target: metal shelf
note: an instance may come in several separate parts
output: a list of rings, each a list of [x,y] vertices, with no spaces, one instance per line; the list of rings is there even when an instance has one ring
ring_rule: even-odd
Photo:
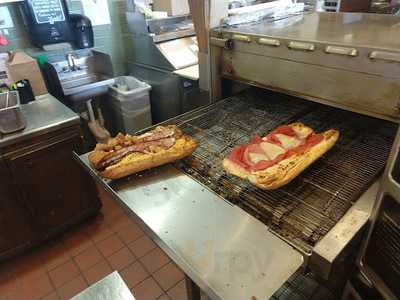
[[[25,0],[0,0],[0,5],[5,4],[15,3],[19,2],[23,2]]]

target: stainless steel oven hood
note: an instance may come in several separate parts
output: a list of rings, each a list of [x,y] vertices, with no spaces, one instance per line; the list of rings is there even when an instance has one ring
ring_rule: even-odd
[[[215,99],[220,97],[218,78],[221,76],[260,86],[350,110],[387,119],[396,120],[400,117],[399,104],[400,76],[400,42],[398,38],[400,30],[400,20],[397,16],[353,13],[307,13],[272,22],[267,20],[260,23],[233,27],[212,29],[210,41],[212,65],[213,93]]]

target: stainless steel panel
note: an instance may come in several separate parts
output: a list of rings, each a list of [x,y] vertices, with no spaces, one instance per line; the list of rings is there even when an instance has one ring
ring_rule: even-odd
[[[400,20],[397,16],[373,14],[351,13],[340,13],[336,14],[326,13],[306,13],[303,15],[291,17],[273,22],[266,20],[259,23],[255,23],[227,28],[221,28],[222,33],[228,33],[250,35],[274,37],[278,38],[307,41],[322,41],[320,42],[352,46],[359,46],[375,48],[396,49],[400,49],[400,41],[398,38]]]
[[[382,295],[386,299],[400,299],[400,290],[398,287],[398,280],[400,276],[399,268],[400,264],[399,248],[400,242],[400,182],[398,182],[400,145],[400,131],[398,131],[383,178],[380,190],[370,218],[371,224],[367,237],[364,241],[360,255],[359,266],[362,273]]]
[[[379,186],[379,182],[376,182],[365,192],[349,210],[345,215],[326,236],[319,241],[314,248],[310,260],[311,269],[317,270],[317,272],[322,278],[329,279],[334,265],[337,260],[344,249],[361,230],[365,228],[371,214],[378,190]]]
[[[159,68],[170,70],[174,70],[174,68],[163,55],[156,46],[155,42],[153,41],[153,37],[149,34],[145,20],[143,14],[135,12],[128,11],[126,14],[129,32],[133,33],[128,37],[128,42],[129,44],[127,56],[129,62],[133,62],[141,64],[145,64],[151,66],[155,66]]]
[[[169,53],[163,49],[163,44],[168,45],[168,43],[181,44],[176,47],[187,47],[187,51],[193,52],[191,44],[186,40],[196,39],[194,28],[189,16],[183,16],[159,19],[146,20],[144,14],[134,9],[130,9],[134,11],[127,11],[126,13],[128,28],[132,34],[129,38],[131,39],[130,44],[130,52],[128,55],[130,61],[137,63],[164,69],[173,70],[194,64],[198,61],[183,62],[187,59],[181,54],[181,62],[173,57],[174,53]],[[177,54],[182,49],[175,49],[175,58]]]
[[[170,16],[165,18],[157,19],[147,19],[146,22],[149,32],[156,34],[160,34],[164,33],[168,31],[178,31],[191,28],[192,29],[194,28],[193,23],[190,15],[181,15],[179,16]]]
[[[126,285],[119,273],[115,271],[92,285],[77,295],[70,299],[73,300],[135,300],[135,299],[129,289]]]
[[[158,35],[156,35],[152,37],[154,42],[157,43],[173,40],[173,39],[184,38],[190,36],[195,36],[195,30],[192,28],[189,29],[177,31],[168,32]]]
[[[42,134],[62,128],[81,123],[80,122],[79,116],[72,111],[55,98],[49,94],[40,96],[37,100],[21,106],[21,112],[24,117],[26,122],[26,126],[24,130],[16,133],[0,136],[0,147],[25,140],[34,136]]]
[[[400,34],[400,21],[399,17],[384,15],[339,13],[341,14],[317,13],[306,13],[273,22],[266,20],[254,24],[223,28],[217,28],[211,31],[211,62],[212,96],[214,100],[221,98],[220,79],[221,75],[234,80],[298,96],[303,98],[386,119],[398,120],[400,116],[398,91],[400,86],[399,60],[400,54],[399,48],[400,43],[396,37]],[[260,38],[279,40],[281,47],[266,47],[257,43]],[[212,38],[231,40],[230,47],[220,48],[212,42]],[[246,43],[233,41],[233,35],[246,35],[250,40]],[[306,51],[293,51],[293,49]]]
[[[398,17],[357,14],[314,14],[293,16],[287,19],[279,20],[272,23],[267,21],[252,25],[241,26],[234,28],[219,28],[211,31],[211,37],[230,39],[236,34],[242,34],[247,36],[252,40],[248,43],[234,43],[234,50],[258,55],[278,58],[356,72],[366,73],[399,79],[398,64],[387,60],[370,59],[371,53],[375,51],[389,52],[393,55],[400,53],[398,45],[394,44],[392,48],[385,44],[386,40],[394,39],[400,33]],[[287,47],[271,48],[260,47],[257,41],[261,38],[277,39],[282,46],[287,46],[292,42],[311,43],[315,45],[315,50],[311,52],[305,51],[290,51]],[[351,48],[357,51],[358,56],[336,55],[329,55],[325,51],[327,47],[336,48]],[[328,30],[336,38],[329,38]],[[373,41],[366,38],[371,36]],[[360,39],[357,43],[356,39]]]
[[[85,167],[130,213],[139,219],[144,227],[160,246],[211,299],[267,299],[304,263],[301,254],[270,232],[266,226],[239,208],[232,205],[186,175],[170,166],[160,167],[120,181],[108,182],[101,180],[90,166],[86,154],[78,158]]]
[[[290,60],[285,60],[264,56],[255,56],[248,53],[236,51],[224,51],[222,65],[222,75],[236,80],[240,80],[275,90],[281,91],[315,101],[370,115],[391,119],[398,119],[400,115],[399,100],[400,80],[392,78],[386,78],[364,73],[360,73],[298,62]]]

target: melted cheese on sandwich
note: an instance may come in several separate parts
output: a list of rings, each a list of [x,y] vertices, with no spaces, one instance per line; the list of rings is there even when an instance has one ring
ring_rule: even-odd
[[[289,136],[282,134],[276,134],[277,139],[279,140],[283,148],[288,149],[290,149],[298,146],[301,144],[301,140],[298,139],[294,137]]]
[[[281,154],[285,153],[285,149],[277,145],[267,142],[263,142],[259,144],[262,149],[266,154],[270,160],[274,160],[275,158]]]
[[[255,164],[259,162],[259,161],[268,160],[268,157],[266,155],[258,153],[249,153],[249,158],[251,162]]]

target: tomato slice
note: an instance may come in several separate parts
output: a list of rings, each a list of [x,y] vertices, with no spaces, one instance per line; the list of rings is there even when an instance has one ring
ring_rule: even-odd
[[[263,141],[261,137],[262,136],[257,135],[255,136],[254,136],[251,142],[251,144],[259,144]]]
[[[262,138],[258,135],[253,138],[250,144],[239,145],[234,148],[228,157],[233,162],[247,170],[251,170],[255,171],[264,170],[273,166],[283,160],[294,155],[303,153],[313,146],[321,142],[324,138],[323,134],[313,134],[307,137],[306,142],[303,144],[277,156],[274,160],[263,160],[256,163],[255,164],[250,160],[249,153],[265,154],[259,144],[263,141],[267,140],[267,141],[281,146],[281,143],[275,134],[284,134],[288,136],[296,136],[295,131],[289,126],[280,126],[264,138]]]
[[[289,157],[295,154],[301,154],[305,152],[310,148],[316,145],[321,142],[324,138],[323,134],[313,134],[309,136],[304,144],[289,150],[288,149],[287,156],[288,157]]]
[[[246,149],[244,151],[243,157],[242,161],[248,165],[249,166],[255,165],[254,164],[251,160],[249,154],[252,153],[256,153],[265,155],[265,153],[259,145],[260,144],[249,144],[251,145],[247,145]]]
[[[285,125],[277,128],[271,133],[276,134],[282,134],[293,137],[297,137],[297,135],[295,131],[289,126]]]
[[[283,146],[282,145],[280,141],[276,136],[274,133],[270,133],[272,134],[267,135],[264,139],[269,142],[275,144],[279,146]]]
[[[255,171],[264,170],[278,163],[287,157],[285,153],[283,154],[281,154],[278,156],[273,160],[267,160],[269,161],[264,160],[259,162],[253,166],[252,165],[251,170]]]
[[[284,125],[277,128],[269,134],[264,138],[262,139],[272,143],[273,143],[277,145],[282,146],[281,142],[280,141],[276,136],[276,134],[283,134],[292,137],[297,137],[297,135],[295,131],[289,126],[288,125]]]
[[[307,147],[311,147],[321,142],[324,138],[323,134],[313,134],[311,135],[307,138],[306,143],[309,146]]]
[[[246,169],[248,169],[249,166],[245,163],[244,164],[243,159],[244,153],[247,147],[247,145],[239,145],[235,147],[234,148],[228,157],[231,161],[242,167]]]
[[[289,157],[296,154],[301,154],[305,152],[309,147],[309,145],[305,144],[299,146],[294,148],[287,151],[287,157]]]

